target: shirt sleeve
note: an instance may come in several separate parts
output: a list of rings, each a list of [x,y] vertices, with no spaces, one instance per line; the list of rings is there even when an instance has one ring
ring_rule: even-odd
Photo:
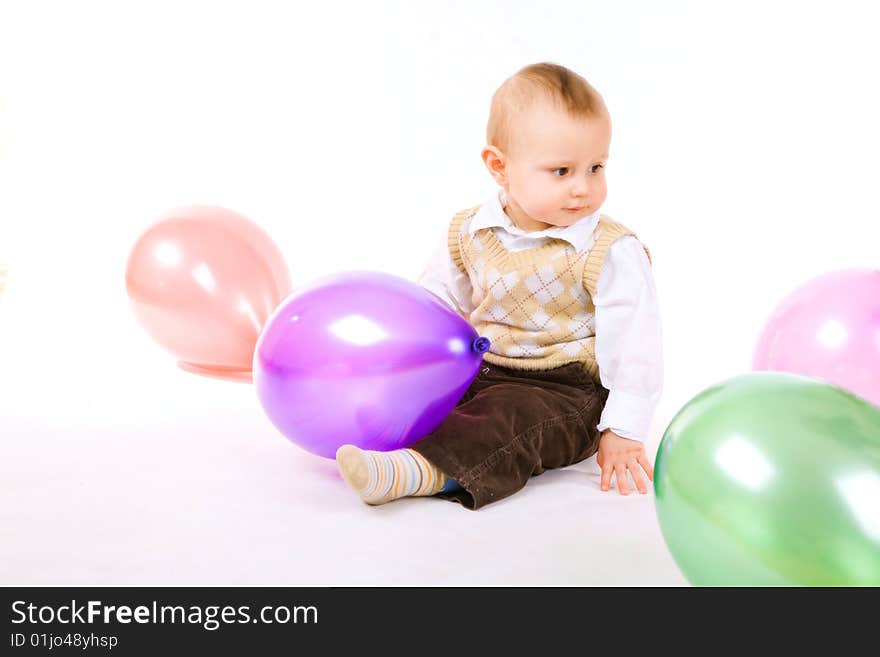
[[[663,387],[663,365],[662,332],[657,294],[650,264],[643,247],[634,237],[626,236],[614,242],[606,254],[594,299],[596,340],[595,351],[602,385],[610,392],[597,428],[602,431],[609,428],[622,437],[644,442]]]
[[[467,320],[474,309],[472,302],[472,287],[469,277],[459,269],[453,261],[449,251],[447,226],[418,281],[421,286],[430,291],[447,303],[451,308]]]

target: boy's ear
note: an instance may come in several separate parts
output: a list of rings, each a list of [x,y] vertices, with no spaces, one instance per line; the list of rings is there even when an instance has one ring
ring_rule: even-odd
[[[504,185],[506,182],[506,158],[503,152],[491,145],[486,145],[482,151],[481,156],[488,171],[499,185]]]

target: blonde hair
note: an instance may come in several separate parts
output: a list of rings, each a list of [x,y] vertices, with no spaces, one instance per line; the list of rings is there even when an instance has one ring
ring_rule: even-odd
[[[502,83],[492,97],[487,128],[487,143],[504,151],[508,150],[514,119],[540,100],[548,100],[556,106],[565,110],[572,116],[578,118],[610,118],[602,96],[582,77],[564,66],[553,63],[544,62],[526,66]]]

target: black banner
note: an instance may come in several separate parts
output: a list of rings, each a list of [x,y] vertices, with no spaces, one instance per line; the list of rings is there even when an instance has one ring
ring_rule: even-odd
[[[831,590],[779,589],[768,591],[753,589],[477,588],[91,588],[85,587],[11,588],[2,589],[4,629],[0,651],[4,655],[65,654],[151,655],[220,650],[224,654],[247,654],[267,649],[324,654],[343,647],[362,648],[368,654],[411,654],[428,645],[456,654],[469,654],[478,648],[488,651],[546,649],[548,645],[584,649],[602,637],[616,637],[631,650],[635,644],[669,639],[670,631],[682,642],[682,632],[714,630],[728,642],[730,633],[747,627],[749,633],[778,632],[796,616],[800,634],[830,625],[832,611],[849,608],[867,612],[877,595],[869,590]],[[851,624],[857,616],[846,613]]]

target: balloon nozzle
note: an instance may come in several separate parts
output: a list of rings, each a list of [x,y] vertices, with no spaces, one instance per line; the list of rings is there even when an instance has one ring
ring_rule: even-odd
[[[474,340],[473,344],[473,348],[477,353],[482,354],[490,350],[491,341],[485,337],[479,337]]]

